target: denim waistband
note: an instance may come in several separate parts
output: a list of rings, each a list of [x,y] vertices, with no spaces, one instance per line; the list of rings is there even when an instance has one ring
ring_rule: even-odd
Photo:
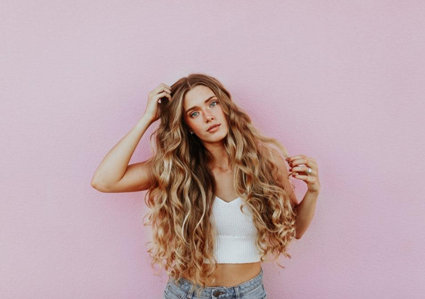
[[[234,298],[245,298],[242,296],[249,294],[256,291],[261,287],[261,290],[265,292],[263,285],[263,271],[261,267],[259,274],[247,281],[241,283],[235,286],[230,287],[218,286],[204,287],[199,295],[202,298],[217,298],[221,295],[224,295],[221,297],[231,296]],[[191,298],[196,296],[196,292],[190,292],[193,283],[185,278],[180,278],[178,286],[174,279],[170,279],[168,283],[170,288],[180,291],[185,293],[185,298]]]

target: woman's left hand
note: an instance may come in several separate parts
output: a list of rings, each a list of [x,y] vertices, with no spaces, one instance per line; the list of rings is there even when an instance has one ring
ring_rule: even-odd
[[[286,158],[287,161],[290,167],[290,175],[298,179],[305,181],[307,184],[309,192],[314,192],[318,193],[320,190],[320,184],[318,176],[318,168],[317,164],[313,158],[302,155],[298,155]],[[311,172],[308,172],[308,169],[311,169]]]

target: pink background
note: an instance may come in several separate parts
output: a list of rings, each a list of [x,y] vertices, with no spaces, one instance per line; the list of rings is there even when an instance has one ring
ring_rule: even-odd
[[[425,294],[425,223],[424,144],[425,46],[424,25],[425,5],[422,1],[69,1],[5,1],[0,4],[0,85],[1,109],[0,298],[103,298],[161,298],[167,279],[164,271],[158,276],[154,275],[145,243],[150,240],[150,227],[142,227],[142,217],[145,213],[144,192],[109,194],[98,192],[90,186],[91,177],[104,156],[136,123],[145,110],[148,92],[162,82],[170,85],[179,78],[193,72],[203,72],[215,76],[228,88],[236,102],[249,113],[254,123],[265,134],[281,140],[291,155],[304,154],[317,160],[322,189],[311,226],[300,240],[294,240],[289,249],[293,259],[279,259],[287,267],[283,269],[271,263],[263,264],[264,282],[269,298],[423,298]],[[130,163],[146,160],[151,154],[147,138],[157,123],[146,132]],[[297,194],[300,201],[306,189],[303,181],[296,181]]]

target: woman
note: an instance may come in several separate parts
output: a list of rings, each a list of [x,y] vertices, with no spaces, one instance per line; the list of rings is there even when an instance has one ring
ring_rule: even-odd
[[[253,125],[249,117],[232,100],[230,94],[216,78],[203,74],[191,74],[174,83],[171,87],[162,83],[149,93],[147,106],[143,116],[134,128],[113,147],[100,164],[92,179],[92,186],[101,192],[123,192],[147,190],[145,201],[149,209],[147,214],[153,233],[153,245],[148,249],[153,265],[157,263],[165,268],[169,277],[164,293],[164,298],[266,298],[262,277],[263,273],[261,265],[267,254],[273,254],[276,260],[280,254],[292,258],[286,251],[288,245],[294,237],[299,239],[310,223],[320,188],[317,164],[314,159],[301,155],[289,157],[284,147],[277,140],[261,135]],[[159,118],[160,125],[153,134],[156,138],[156,152],[148,161],[127,165],[138,143],[148,127]],[[305,181],[309,187],[302,203],[298,204],[288,175]],[[289,174],[285,162],[290,166]],[[272,148],[273,143],[279,150]]]

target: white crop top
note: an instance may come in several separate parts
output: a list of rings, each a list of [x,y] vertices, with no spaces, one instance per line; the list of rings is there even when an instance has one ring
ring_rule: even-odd
[[[214,244],[214,255],[218,263],[248,263],[260,261],[260,254],[256,244],[257,230],[252,219],[252,213],[249,206],[245,205],[242,213],[240,207],[243,199],[239,197],[229,202],[223,200],[216,196],[213,203],[212,216],[212,224],[215,225],[217,231],[216,240],[216,244]]]

